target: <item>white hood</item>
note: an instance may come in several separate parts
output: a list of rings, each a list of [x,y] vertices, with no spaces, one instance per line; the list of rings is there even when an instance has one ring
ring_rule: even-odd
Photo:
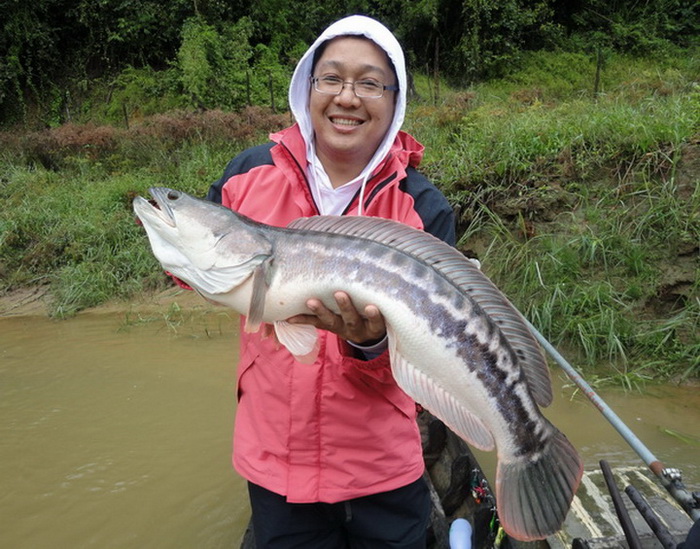
[[[353,15],[340,20],[329,26],[317,39],[300,60],[292,77],[289,93],[289,102],[290,108],[299,126],[307,147],[307,159],[309,163],[309,177],[312,190],[322,214],[335,213],[343,209],[339,206],[324,208],[324,203],[329,202],[319,197],[319,193],[334,193],[328,177],[315,154],[314,134],[309,113],[309,100],[314,53],[321,44],[333,38],[349,35],[361,35],[371,40],[386,52],[395,69],[399,88],[396,99],[394,117],[387,134],[369,163],[359,177],[334,191],[347,195],[348,202],[359,187],[363,193],[365,184],[372,172],[380,163],[388,153],[403,123],[405,114],[407,79],[403,50],[393,34],[384,25],[369,17],[358,15]]]

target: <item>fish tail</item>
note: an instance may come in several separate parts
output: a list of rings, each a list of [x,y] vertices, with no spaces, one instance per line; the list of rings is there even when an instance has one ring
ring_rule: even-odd
[[[499,463],[496,478],[496,494],[499,520],[506,533],[517,540],[528,541],[543,539],[555,533],[561,528],[581,479],[583,471],[583,464],[576,450],[562,433],[552,427],[553,434],[544,449],[537,457],[510,463]]]

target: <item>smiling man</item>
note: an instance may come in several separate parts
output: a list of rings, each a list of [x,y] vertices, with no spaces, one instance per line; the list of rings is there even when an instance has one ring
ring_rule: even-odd
[[[422,480],[424,468],[414,402],[394,383],[385,342],[386,330],[381,313],[374,305],[358,311],[344,292],[335,294],[339,315],[317,299],[307,301],[309,312],[288,321],[310,324],[320,329],[320,353],[314,364],[301,364],[264,333],[241,333],[233,459],[235,469],[248,480],[257,548],[424,548],[430,508],[429,494]],[[423,146],[401,129],[406,107],[406,70],[402,49],[393,34],[375,19],[353,15],[329,26],[309,49],[296,67],[290,87],[290,107],[297,123],[270,136],[270,142],[242,152],[225,169],[223,176],[212,185],[207,197],[265,224],[285,226],[296,218],[320,215],[364,215],[393,219],[429,232],[454,245],[454,215],[445,197],[415,169],[423,157]]]
[[[318,160],[325,167],[332,187],[336,188],[359,176],[370,161],[390,128],[394,114],[396,77],[386,53],[369,39],[353,37],[340,37],[328,42],[316,64],[312,78],[315,93],[311,94],[309,104],[311,123],[313,127]]]

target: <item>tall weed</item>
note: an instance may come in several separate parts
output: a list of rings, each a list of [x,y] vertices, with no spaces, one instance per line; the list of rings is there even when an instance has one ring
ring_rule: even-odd
[[[425,167],[459,211],[462,248],[478,254],[487,273],[550,340],[571,350],[588,369],[603,368],[603,377],[631,386],[644,380],[651,370],[657,375],[698,376],[697,352],[700,341],[697,316],[699,291],[700,181],[687,170],[681,183],[678,170],[684,154],[697,155],[697,137],[700,126],[696,58],[673,59],[664,64],[618,56],[607,59],[598,95],[593,93],[594,62],[581,56],[538,52],[525,61],[525,68],[503,79],[474,86],[466,92],[443,90],[443,105],[436,107],[414,102],[408,126],[426,145]],[[674,284],[687,288],[674,295]]]
[[[418,96],[410,104],[405,127],[427,146],[422,170],[443,190],[459,214],[460,248],[478,255],[485,271],[551,342],[563,346],[600,378],[631,386],[643,381],[650,370],[657,376],[694,377],[700,376],[700,289],[697,246],[700,239],[700,185],[691,159],[698,156],[697,134],[700,128],[700,91],[697,87],[697,56],[658,62],[610,56],[606,62],[597,96],[591,85],[596,64],[584,54],[533,53],[522,67],[505,78],[458,91],[420,76],[415,79]],[[256,108],[237,113],[217,111],[164,113],[139,120],[137,124],[104,127],[71,125],[19,137],[0,134],[0,292],[37,282],[51,284],[55,315],[65,315],[108,299],[164,287],[167,281],[150,253],[144,233],[134,222],[130,199],[154,185],[169,185],[201,196],[235,153],[289,123],[291,118]]]

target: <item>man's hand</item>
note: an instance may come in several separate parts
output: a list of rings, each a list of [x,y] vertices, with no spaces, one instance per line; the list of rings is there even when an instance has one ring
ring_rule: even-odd
[[[382,315],[377,307],[373,305],[367,305],[362,313],[356,308],[347,293],[339,291],[333,294],[341,314],[336,314],[325,306],[321,300],[313,298],[308,300],[306,304],[312,314],[300,314],[286,320],[291,324],[311,324],[317,328],[326,330],[334,333],[343,339],[359,345],[371,344],[383,339],[386,334],[386,326]]]

